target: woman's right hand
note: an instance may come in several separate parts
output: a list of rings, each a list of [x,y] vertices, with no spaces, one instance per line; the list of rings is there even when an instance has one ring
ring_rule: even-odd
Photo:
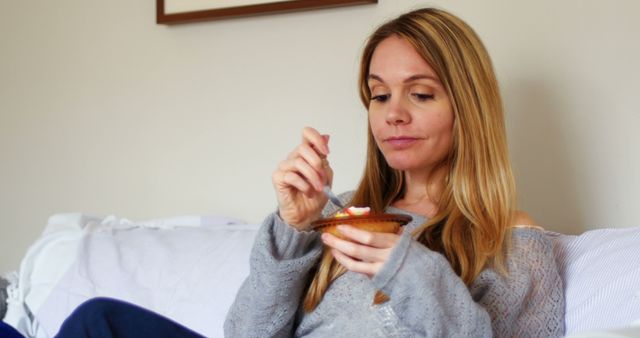
[[[302,143],[288,155],[287,159],[281,162],[272,176],[273,183],[277,197],[280,217],[287,223],[300,230],[307,230],[310,223],[320,217],[321,212],[328,199],[322,191],[324,184],[331,185],[333,172],[326,159],[329,153],[328,143],[329,135],[322,135],[316,130],[310,127],[304,127],[302,134]]]

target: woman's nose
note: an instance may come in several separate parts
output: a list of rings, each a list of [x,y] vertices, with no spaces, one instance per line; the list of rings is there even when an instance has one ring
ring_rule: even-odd
[[[388,106],[387,105],[388,110],[386,115],[386,119],[387,123],[394,125],[405,124],[411,121],[411,117],[407,106],[407,102],[404,102],[404,100],[392,97]]]

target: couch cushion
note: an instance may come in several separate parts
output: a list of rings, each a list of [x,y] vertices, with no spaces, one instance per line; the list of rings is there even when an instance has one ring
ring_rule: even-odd
[[[565,321],[567,334],[584,331],[609,329],[625,327],[640,318],[640,227],[632,228],[614,228],[591,230],[577,236],[548,233],[554,243],[554,251],[560,272],[564,282],[566,305],[566,316]]]

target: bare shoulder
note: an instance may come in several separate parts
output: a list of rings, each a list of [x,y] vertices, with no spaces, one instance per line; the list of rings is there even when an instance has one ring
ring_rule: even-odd
[[[515,228],[531,228],[543,230],[545,229],[539,225],[529,214],[521,210],[517,210],[514,215],[513,221],[511,226]]]

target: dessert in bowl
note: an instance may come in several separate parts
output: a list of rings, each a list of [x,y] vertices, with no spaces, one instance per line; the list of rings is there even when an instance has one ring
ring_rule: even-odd
[[[370,213],[370,208],[349,207],[336,213],[333,217],[325,218],[312,222],[311,226],[314,230],[331,233],[333,235],[340,238],[344,238],[341,233],[337,230],[337,225],[344,224],[350,225],[359,229],[372,232],[393,233],[397,233],[400,229],[400,227],[405,225],[413,219],[409,216],[400,214],[376,213]]]

